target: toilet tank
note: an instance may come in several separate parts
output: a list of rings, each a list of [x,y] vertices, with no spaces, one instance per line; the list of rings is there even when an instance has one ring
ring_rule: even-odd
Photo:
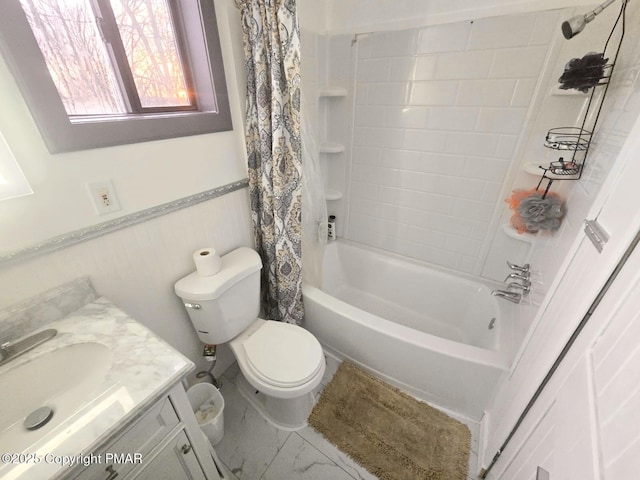
[[[242,247],[222,256],[222,266],[219,272],[210,276],[202,276],[196,271],[179,280],[175,285],[175,292],[182,300],[199,337],[204,344],[223,344],[234,338],[252,323],[258,317],[260,306],[260,270],[262,265],[259,255],[253,249]]]

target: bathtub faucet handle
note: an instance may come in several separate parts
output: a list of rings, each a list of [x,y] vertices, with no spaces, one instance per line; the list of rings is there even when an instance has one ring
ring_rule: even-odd
[[[519,304],[521,302],[523,295],[522,293],[502,290],[492,290],[491,293],[492,296],[500,297],[513,303]]]
[[[510,291],[514,289],[518,289],[522,291],[524,293],[529,293],[531,284],[528,280],[523,280],[521,284],[516,282],[511,282],[507,285],[507,289]]]
[[[509,281],[511,279],[521,280],[525,281],[529,281],[530,277],[530,275],[529,271],[527,271],[522,273],[514,272],[510,273],[506,278],[504,281],[505,282]]]
[[[525,264],[524,266],[520,266],[512,263],[508,260],[507,259],[507,264],[511,270],[512,270],[523,273],[529,273],[530,269],[530,264]]]

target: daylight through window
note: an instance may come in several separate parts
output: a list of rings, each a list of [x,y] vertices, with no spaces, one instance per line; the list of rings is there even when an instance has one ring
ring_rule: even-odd
[[[192,110],[196,108],[190,79],[173,19],[173,14],[167,0],[20,0],[30,25],[68,116],[115,115]]]

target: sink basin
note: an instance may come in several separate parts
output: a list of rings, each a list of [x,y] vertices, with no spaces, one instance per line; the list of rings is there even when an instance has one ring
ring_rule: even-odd
[[[99,392],[94,391],[103,382],[111,364],[111,352],[106,346],[91,341],[62,347],[34,358],[11,369],[11,362],[5,365],[8,369],[0,374],[0,452],[18,452],[23,451],[75,414],[84,405],[94,399]],[[54,412],[48,421],[38,428],[27,430],[23,424],[26,417],[41,407],[48,407]]]

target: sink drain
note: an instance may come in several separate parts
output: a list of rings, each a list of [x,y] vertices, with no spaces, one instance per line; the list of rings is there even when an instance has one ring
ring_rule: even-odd
[[[53,416],[53,410],[49,407],[45,406],[39,408],[35,410],[26,417],[23,423],[24,427],[28,430],[35,430],[40,428],[48,423]]]

